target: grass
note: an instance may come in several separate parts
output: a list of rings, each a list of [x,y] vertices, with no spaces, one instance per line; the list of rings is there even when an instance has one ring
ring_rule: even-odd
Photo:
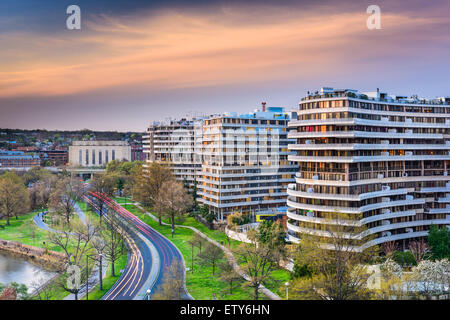
[[[98,284],[95,286],[93,291],[89,292],[88,300],[100,300],[113,286],[120,277],[120,270],[125,269],[128,261],[128,254],[124,253],[115,263],[115,269],[116,273],[115,277],[111,276],[111,265],[112,264],[108,263],[108,268],[106,273],[106,277],[103,280],[103,288],[101,291]],[[86,296],[82,299],[86,301]]]
[[[39,228],[33,221],[33,217],[43,210],[38,210],[22,215],[18,216],[17,220],[14,216],[10,221],[10,226],[6,226],[6,222],[1,220],[0,225],[4,228],[0,227],[0,239],[6,240],[15,241],[28,245],[37,247],[46,248],[50,250],[61,252],[62,250],[60,247],[50,244],[47,239],[48,232]],[[44,246],[44,240],[46,244]]]

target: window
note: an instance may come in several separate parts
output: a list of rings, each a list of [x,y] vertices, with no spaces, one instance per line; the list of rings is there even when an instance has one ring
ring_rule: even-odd
[[[112,160],[115,160],[115,149],[113,149],[112,152]]]
[[[82,165],[82,151],[80,148],[79,153],[79,163],[78,161],[79,165]]]
[[[102,165],[102,151],[99,151],[99,165]]]
[[[87,167],[89,164],[89,151],[90,150],[86,149],[86,157],[85,155],[86,158],[85,159],[86,163],[85,163]]]
[[[95,149],[93,149],[92,152],[92,165],[95,165]]]
[[[109,156],[108,152],[110,151],[106,150],[105,151],[105,163],[108,163],[109,161]]]

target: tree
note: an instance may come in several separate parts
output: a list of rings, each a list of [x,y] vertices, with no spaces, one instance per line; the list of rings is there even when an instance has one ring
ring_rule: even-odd
[[[70,219],[73,212],[76,201],[80,199],[83,192],[83,188],[80,180],[74,178],[66,177],[62,177],[56,184],[55,189],[52,193],[50,197],[50,207],[63,216],[68,224],[70,223]]]
[[[0,214],[2,214],[2,217],[6,217],[6,226],[10,226],[10,218],[14,216],[18,219],[18,215],[25,213],[29,210],[29,195],[27,189],[23,183],[21,178],[11,172],[8,172],[0,176]]]
[[[233,294],[233,288],[235,288],[237,284],[241,283],[243,278],[234,270],[231,264],[227,261],[224,261],[219,264],[219,267],[221,271],[219,278],[222,282],[224,282],[228,285],[227,292],[229,288],[229,295]]]
[[[120,220],[114,213],[113,210],[109,210],[108,214],[107,225],[106,227],[100,229],[100,235],[104,241],[104,246],[102,251],[106,258],[111,264],[111,276],[115,277],[115,269],[114,267],[115,263],[122,253],[123,233]]]
[[[270,247],[266,244],[262,243],[258,243],[256,232],[255,230],[250,230],[247,235],[251,242],[249,243],[242,243],[238,248],[233,250],[239,262],[243,262],[243,270],[249,278],[249,282],[244,284],[244,286],[249,286],[253,289],[252,293],[255,300],[258,300],[259,296],[259,286],[270,280],[272,272],[277,268],[280,258],[279,252]]]
[[[241,212],[235,212],[227,216],[227,222],[230,229],[234,229],[238,226],[250,223],[250,219],[248,214],[244,214]]]
[[[405,251],[406,252],[401,251],[397,251],[392,255],[392,259],[400,265],[403,266],[412,266],[417,264],[413,254],[411,252]]]
[[[143,203],[145,205],[155,206],[155,205],[160,194],[160,190],[163,184],[167,182],[175,180],[175,178],[172,173],[169,167],[161,164],[157,162],[152,162],[147,169],[141,166],[135,170],[135,180],[134,195],[138,201]],[[162,217],[162,213],[157,211],[160,226],[162,223],[161,219]]]
[[[206,241],[200,234],[196,233],[194,233],[192,239],[194,243],[195,246],[198,247],[200,252],[202,251],[202,247],[203,247]]]
[[[157,212],[161,212],[170,219],[172,226],[172,236],[175,229],[175,217],[182,217],[190,206],[191,202],[191,198],[184,188],[182,183],[172,180],[170,180],[163,183],[160,190],[157,198],[155,207],[157,208]]]
[[[55,228],[59,229],[58,232],[50,232],[47,236],[48,241],[54,245],[60,248],[62,252],[66,255],[66,259],[68,263],[68,268],[62,271],[57,284],[62,289],[75,295],[75,300],[78,300],[78,294],[81,288],[76,285],[68,285],[68,279],[76,279],[70,275],[68,270],[84,270],[89,267],[84,264],[84,259],[86,255],[91,255],[95,252],[91,244],[91,243],[98,233],[98,225],[87,218],[86,220],[86,224],[79,220],[75,220]],[[85,276],[86,272],[80,272],[80,281],[88,281],[88,278]],[[74,269],[69,269],[70,267]]]
[[[204,204],[199,209],[198,213],[209,223],[209,227],[211,227],[211,223],[214,221],[215,217],[214,213],[209,211],[209,210],[208,206]]]
[[[262,222],[258,225],[257,233],[258,241],[262,243],[266,244],[271,248],[279,250],[284,256],[285,254],[285,248],[286,240],[285,242],[286,233],[283,227],[280,222],[273,222],[266,220]]]
[[[30,297],[28,293],[28,289],[26,285],[24,284],[20,284],[16,282],[12,282],[7,285],[4,285],[0,283],[0,300],[28,300]]]
[[[394,241],[390,241],[388,242],[384,242],[381,247],[382,247],[382,251],[383,251],[387,258],[391,258],[394,253],[398,250],[398,246],[396,242]]]
[[[426,260],[421,261],[413,270],[413,274],[417,282],[420,283],[419,291],[426,296],[427,299],[429,299],[433,296],[438,296],[444,294],[449,294],[450,278],[450,264],[449,260],[444,258],[439,260],[434,261]]]
[[[419,263],[427,256],[428,252],[430,249],[427,243],[422,239],[421,240],[417,240],[409,242],[409,249],[412,254],[414,257],[416,262]]]
[[[360,217],[343,214],[339,214],[339,219],[332,215],[325,216],[328,223],[324,223],[319,233],[303,234],[297,257],[299,265],[307,265],[313,275],[309,278],[302,278],[298,281],[294,280],[291,291],[296,298],[308,298],[332,300],[368,299],[372,294],[367,288],[367,281],[370,275],[364,266],[378,252],[376,247],[363,248],[359,245],[368,241],[363,237],[368,231],[357,222]]]
[[[178,260],[174,260],[168,269],[166,266],[165,273],[161,287],[154,295],[153,293],[152,299],[157,300],[183,300],[184,289],[183,268],[182,264]]]
[[[427,241],[431,248],[432,255],[434,259],[441,259],[449,256],[450,252],[450,231],[446,227],[440,228],[434,225],[430,229]]]
[[[105,174],[95,174],[91,182],[90,187],[90,191],[95,193],[99,193],[107,196],[112,197],[114,193],[114,179],[111,175]],[[100,219],[100,223],[102,220],[104,208],[105,203],[102,197],[93,197],[93,200],[98,210],[98,212]]]
[[[57,178],[55,175],[49,174],[51,175],[44,175],[29,188],[30,199],[31,209],[41,209],[48,208],[50,203],[50,197],[56,186]]]
[[[213,244],[209,242],[207,242],[203,251],[203,252],[198,253],[197,257],[198,257],[200,261],[200,265],[205,266],[212,266],[212,273],[214,276],[215,272],[215,268],[217,264],[217,262],[224,256],[223,252],[220,248]]]

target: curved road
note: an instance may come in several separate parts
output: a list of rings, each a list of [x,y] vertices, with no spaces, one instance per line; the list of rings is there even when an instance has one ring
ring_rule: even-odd
[[[181,266],[184,266],[183,257],[175,246],[166,238],[138,218],[133,214],[119,205],[109,197],[96,193],[89,192],[91,197],[97,197],[103,199],[107,206],[112,209],[126,221],[134,226],[138,232],[131,232],[130,235],[136,244],[130,249],[131,256],[125,270],[122,275],[108,293],[104,296],[103,300],[118,300],[145,299],[145,293],[147,289],[151,289],[152,294],[160,288],[163,281],[163,275],[171,265],[173,261],[179,261]],[[193,299],[186,291],[183,295],[183,299]],[[184,269],[178,271],[184,276]]]

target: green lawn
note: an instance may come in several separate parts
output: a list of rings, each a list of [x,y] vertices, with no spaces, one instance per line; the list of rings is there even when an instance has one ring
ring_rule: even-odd
[[[43,210],[28,213],[24,215],[19,216],[17,220],[14,216],[14,218],[10,219],[10,226],[6,226],[6,221],[0,221],[0,239],[6,240],[15,241],[28,245],[45,248],[46,246],[49,250],[58,251],[63,251],[58,247],[53,245],[48,242],[47,239],[48,232],[41,229],[37,227],[33,221],[33,217],[38,213]],[[44,246],[44,240],[46,244]]]

